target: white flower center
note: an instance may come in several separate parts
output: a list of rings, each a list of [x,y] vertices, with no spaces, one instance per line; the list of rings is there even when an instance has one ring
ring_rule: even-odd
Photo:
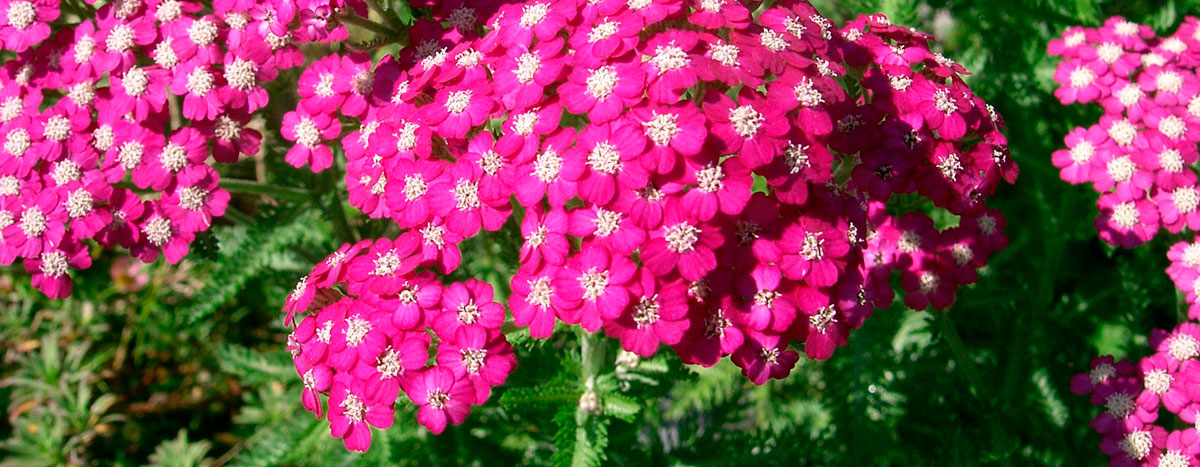
[[[500,155],[493,150],[489,150],[481,154],[478,163],[482,170],[489,176],[494,176],[503,168],[504,160]]]
[[[1183,76],[1173,71],[1167,70],[1159,73],[1156,77],[1156,89],[1161,92],[1173,93],[1178,93],[1181,89],[1184,83]]]
[[[522,6],[522,15],[519,22],[520,26],[524,28],[531,28],[540,23],[549,13],[549,4],[545,3],[534,3],[536,4]]]
[[[27,131],[23,128],[18,127],[8,132],[3,146],[5,151],[18,158],[22,158],[31,145],[31,140]]]
[[[134,31],[130,25],[122,23],[114,25],[105,41],[106,49],[111,52],[118,53],[122,53],[128,50],[134,46]]]
[[[478,194],[478,183],[464,178],[457,181],[456,185],[451,191],[454,196],[456,204],[456,209],[461,210],[478,209],[481,204]]]
[[[258,67],[254,62],[238,58],[226,67],[224,72],[224,76],[229,85],[235,89],[242,91],[248,91],[254,88],[257,83],[257,77]]]
[[[805,232],[805,237],[802,243],[801,250],[799,254],[804,260],[809,261],[821,260],[824,256],[824,251],[823,247],[825,240],[821,238],[822,232]]]
[[[597,143],[589,153],[587,159],[587,164],[595,171],[610,175],[621,171],[622,165],[620,155],[615,146],[607,141]]]
[[[67,209],[68,215],[73,219],[84,217],[92,211],[94,201],[91,193],[86,190],[81,188],[74,191],[69,194],[65,204]]]
[[[832,324],[837,322],[836,315],[836,308],[832,305],[828,305],[818,310],[816,313],[809,317],[809,323],[819,332],[824,334]]]
[[[469,374],[478,374],[479,370],[483,367],[487,353],[487,349],[460,349],[461,360],[465,368]]]
[[[180,206],[185,209],[195,211],[203,207],[209,194],[209,191],[195,186],[189,186],[181,189],[179,193],[180,202]]]
[[[657,299],[657,295],[650,297],[644,296],[639,299],[638,303],[634,305],[632,312],[632,317],[638,329],[652,325],[660,319],[660,306]]]
[[[219,30],[217,26],[206,19],[202,18],[193,22],[188,28],[187,32],[191,41],[197,45],[202,47],[212,44],[217,38]]]
[[[1200,192],[1195,187],[1189,186],[1184,186],[1174,190],[1171,195],[1173,203],[1181,214],[1187,214],[1193,212],[1200,203]]]
[[[73,46],[75,64],[82,64],[90,60],[94,52],[95,46],[95,41],[91,35],[81,37]]]
[[[586,93],[597,100],[605,100],[611,95],[619,79],[615,67],[611,66],[603,66],[592,71],[586,82]]]
[[[345,336],[347,345],[357,347],[363,341],[365,337],[372,329],[371,323],[360,316],[356,314],[345,320],[346,324]]]
[[[1096,47],[1097,49],[1098,57],[1103,61],[1111,65],[1121,58],[1125,53],[1122,47],[1114,43],[1104,43]]]
[[[319,144],[321,140],[321,134],[315,123],[306,116],[302,116],[299,121],[295,126],[294,131],[296,135],[296,143],[301,145],[310,149],[316,148]]]
[[[685,51],[672,42],[667,45],[660,45],[656,47],[654,56],[650,60],[656,67],[659,75],[685,67],[690,63],[690,59]]]
[[[7,15],[7,19],[10,25],[18,30],[23,31],[35,22],[37,14],[36,9],[32,3],[28,1],[19,0],[10,3]]]
[[[52,278],[64,276],[68,273],[69,265],[67,257],[62,253],[58,251],[49,251],[41,254],[42,263],[39,268],[41,273],[45,276]]]
[[[1070,74],[1069,78],[1070,84],[1073,88],[1083,88],[1093,83],[1096,78],[1096,74],[1091,70],[1083,66],[1077,66]]]
[[[1174,115],[1168,115],[1160,120],[1158,128],[1161,133],[1171,139],[1177,139],[1183,136],[1187,130],[1187,126],[1185,121],[1179,117]]]
[[[173,143],[168,143],[164,148],[160,156],[160,161],[165,169],[171,172],[177,172],[186,166],[187,160],[187,153],[183,146]]]
[[[562,165],[563,160],[555,150],[551,148],[539,153],[535,160],[533,172],[530,174],[536,177],[544,183],[551,183],[557,179]]]
[[[67,96],[77,107],[85,107],[90,106],[95,97],[95,89],[93,83],[84,81],[73,85],[69,90]]]
[[[532,134],[539,118],[537,113],[541,108],[537,108],[517,115],[513,119],[513,129],[515,133],[521,136],[528,136]]]
[[[224,141],[231,141],[240,137],[241,131],[241,125],[237,122],[225,115],[219,115],[214,126],[214,132],[217,137]]]
[[[1121,146],[1127,146],[1131,144],[1137,135],[1137,130],[1132,123],[1125,119],[1114,122],[1107,132],[1110,137]]]
[[[604,22],[593,26],[588,35],[588,42],[593,43],[610,38],[618,31],[619,23],[614,21],[606,21]]]
[[[729,119],[735,130],[742,138],[749,139],[756,135],[760,128],[765,122],[765,117],[753,107],[748,105],[743,105],[730,110]]]
[[[20,221],[20,226],[24,235],[29,238],[33,238],[40,237],[45,231],[47,227],[46,222],[46,216],[38,206],[33,206],[26,209],[22,214]]]
[[[530,291],[525,299],[528,304],[540,307],[544,309],[551,305],[551,298],[553,294],[553,287],[549,278],[544,276],[536,279],[527,281]]]
[[[681,222],[665,228],[665,234],[664,238],[667,243],[668,249],[676,253],[684,253],[692,251],[698,241],[701,230],[687,222]]]
[[[1130,83],[1124,86],[1117,93],[1117,97],[1123,106],[1127,108],[1137,104],[1145,95],[1138,85]]]
[[[787,49],[789,45],[784,36],[769,29],[764,29],[760,34],[760,43],[768,49],[774,52],[780,52]]]
[[[1173,376],[1162,369],[1155,369],[1144,375],[1144,387],[1148,390],[1155,394],[1162,395],[1168,391],[1173,381]]]
[[[815,88],[813,81],[807,77],[803,77],[800,81],[793,89],[796,100],[803,106],[809,108],[817,106],[825,102],[821,92]]]
[[[447,98],[445,105],[446,110],[450,113],[456,115],[460,114],[466,110],[470,105],[473,92],[472,90],[460,90],[450,92]]]
[[[705,168],[696,172],[697,185],[697,189],[705,193],[714,193],[722,188],[723,184],[722,180],[724,176],[722,168],[714,164],[710,164]]]
[[[928,271],[921,273],[919,280],[920,292],[927,295],[935,291],[940,284],[940,277],[935,273]]]
[[[433,245],[440,250],[444,245],[444,241],[443,237],[445,232],[444,228],[440,226],[430,223],[420,230],[422,236],[425,244]]]
[[[963,167],[957,154],[948,154],[942,161],[937,164],[937,167],[944,177],[953,182],[957,180],[957,174],[963,171]]]
[[[1090,383],[1094,385],[1104,381],[1116,375],[1116,370],[1111,364],[1105,363],[1101,363],[1091,370],[1089,374]]]
[[[445,408],[450,399],[450,395],[440,389],[431,389],[427,391],[427,397],[429,406],[440,411]]]
[[[1127,21],[1121,21],[1116,24],[1114,28],[1114,32],[1118,35],[1123,36],[1131,36],[1137,34],[1139,30],[1139,26],[1135,23]]]
[[[601,208],[597,208],[595,217],[592,221],[595,226],[595,235],[598,237],[607,237],[619,229],[619,225],[623,217],[622,213],[617,211],[612,211]]]
[[[347,390],[347,394],[340,404],[343,415],[352,423],[358,423],[363,422],[369,409],[359,398]]]
[[[161,247],[169,241],[173,234],[173,229],[169,219],[159,216],[154,216],[142,226],[142,232],[150,243],[156,247]]]
[[[405,175],[403,191],[405,197],[405,201],[411,202],[421,198],[425,195],[428,189],[428,185],[424,180],[422,175],[419,174]]]
[[[736,45],[730,44],[718,43],[710,46],[709,54],[713,60],[715,60],[725,66],[729,67],[733,67],[737,66],[740,54],[740,50]]]
[[[371,273],[376,276],[383,276],[392,275],[400,266],[402,262],[401,258],[397,254],[394,249],[381,254],[373,261],[374,269]]]
[[[1111,218],[1120,227],[1127,230],[1137,225],[1140,215],[1139,211],[1133,202],[1126,202],[1114,206]]]
[[[947,90],[943,89],[938,89],[935,93],[934,99],[935,103],[935,108],[939,111],[943,112],[946,116],[958,111],[958,106]]]
[[[1197,357],[1200,353],[1200,342],[1190,335],[1186,334],[1178,334],[1171,339],[1168,352],[1171,356],[1177,360],[1182,361],[1188,360]],[[1200,264],[1200,258],[1197,258],[1197,264]]]
[[[397,134],[397,150],[403,152],[412,150],[416,147],[417,139],[416,133],[420,126],[418,123],[412,122],[405,122]]]
[[[61,186],[72,181],[80,180],[81,176],[80,166],[70,159],[64,159],[54,165],[51,175],[57,186]]]
[[[399,352],[389,345],[382,354],[378,358],[376,362],[376,368],[382,379],[388,379],[395,378],[403,373],[403,368],[401,364]]]
[[[533,81],[536,74],[540,68],[541,64],[541,60],[537,54],[530,52],[526,52],[517,59],[517,66],[514,72],[520,84],[526,85]]]
[[[1106,165],[1106,171],[1114,181],[1119,183],[1128,182],[1136,172],[1138,167],[1129,155],[1123,155],[1109,161]]]
[[[154,17],[161,23],[168,22],[178,18],[182,15],[182,8],[180,3],[176,0],[166,0],[158,4]]]
[[[596,268],[592,268],[580,275],[579,282],[584,291],[583,298],[589,301],[595,301],[599,296],[603,295],[609,282],[609,273],[607,270],[603,271],[596,271]]]
[[[1120,441],[1119,446],[1132,460],[1139,461],[1148,456],[1153,447],[1153,441],[1149,432],[1140,430],[1128,434]]]

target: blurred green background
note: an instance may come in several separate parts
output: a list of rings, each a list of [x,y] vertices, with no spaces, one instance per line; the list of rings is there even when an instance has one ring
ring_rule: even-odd
[[[1055,61],[1045,53],[1046,43],[1070,25],[1097,25],[1116,13],[1169,34],[1185,15],[1200,12],[1199,2],[1002,0],[936,1],[887,0],[855,1],[817,0],[818,10],[839,21],[866,12],[885,12],[894,22],[933,32],[943,52],[973,71],[968,84],[1005,116],[1012,153],[1023,171],[1016,185],[1004,187],[990,203],[1008,216],[1011,247],[993,256],[977,285],[961,290],[950,314],[911,312],[899,304],[875,314],[829,362],[801,361],[790,378],[755,388],[727,361],[711,369],[684,368],[668,351],[651,360],[619,366],[603,381],[613,393],[590,446],[576,442],[573,409],[581,390],[574,333],[561,331],[547,342],[514,333],[521,360],[517,370],[467,422],[435,438],[417,425],[412,408],[401,405],[395,427],[377,434],[371,452],[352,455],[300,406],[300,386],[284,347],[286,333],[277,310],[296,280],[327,252],[346,239],[383,233],[387,224],[363,219],[340,198],[336,172],[315,176],[285,167],[278,148],[269,148],[267,158],[233,167],[233,172],[262,173],[279,185],[316,187],[317,197],[282,200],[239,200],[232,215],[195,244],[192,256],[179,266],[152,264],[140,269],[108,254],[76,279],[76,291],[68,301],[49,301],[30,288],[22,271],[0,268],[0,405],[7,408],[0,425],[0,454],[5,464],[277,465],[281,464],[530,465],[604,460],[617,465],[677,464],[700,465],[780,464],[1093,465],[1107,461],[1097,448],[1099,437],[1087,425],[1096,410],[1067,391],[1069,379],[1099,353],[1140,358],[1150,329],[1172,327],[1179,318],[1177,294],[1165,275],[1165,241],[1132,250],[1115,250],[1099,242],[1093,227],[1095,193],[1060,181],[1049,159],[1068,129],[1095,121],[1099,109],[1060,105],[1052,96]],[[517,242],[511,231],[502,241],[469,241],[463,256],[479,259],[456,274],[506,284]]]

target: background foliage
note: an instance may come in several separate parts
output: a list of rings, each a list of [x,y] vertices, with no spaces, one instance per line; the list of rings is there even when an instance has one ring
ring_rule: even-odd
[[[343,241],[388,234],[386,223],[366,220],[341,199],[340,174],[313,175],[283,166],[281,146],[268,144],[266,156],[232,168],[242,176],[293,189],[235,197],[234,208],[179,267],[153,263],[142,270],[150,279],[144,289],[128,292],[129,276],[109,274],[110,255],[79,277],[71,300],[47,301],[11,269],[0,269],[0,402],[7,416],[0,420],[2,463],[14,465],[96,464],[209,465],[325,464],[482,465],[594,463],[720,465],[743,464],[1099,464],[1098,437],[1087,426],[1094,409],[1067,391],[1068,380],[1099,352],[1137,358],[1151,327],[1170,328],[1180,317],[1178,301],[1166,276],[1165,243],[1118,251],[1101,244],[1094,231],[1094,193],[1059,181],[1048,157],[1071,126],[1096,119],[1086,108],[1061,106],[1052,96],[1054,61],[1044,53],[1047,41],[1072,24],[1096,25],[1116,13],[1164,32],[1200,8],[1195,2],[1012,0],[1008,1],[816,0],[819,10],[836,20],[878,10],[899,23],[933,32],[945,53],[971,69],[970,87],[1006,117],[1011,149],[1023,172],[1016,186],[1006,187],[991,202],[1008,216],[1011,247],[995,256],[976,286],[962,290],[950,314],[911,312],[898,303],[874,316],[829,362],[801,361],[790,378],[755,388],[727,361],[711,369],[684,368],[669,352],[640,362],[617,356],[615,343],[588,341],[607,350],[604,361],[581,361],[577,335],[560,330],[552,339],[533,341],[518,331],[509,334],[521,357],[517,371],[467,423],[435,437],[416,424],[411,406],[398,409],[399,425],[378,435],[369,453],[349,455],[299,403],[299,383],[284,347],[285,330],[278,309],[297,278]],[[487,241],[474,238],[462,247],[467,261],[456,275],[486,279],[505,289],[519,237],[511,228]],[[577,419],[577,400],[590,386],[602,399],[602,417]],[[276,129],[281,114],[263,124]],[[600,373],[590,382],[579,375]]]

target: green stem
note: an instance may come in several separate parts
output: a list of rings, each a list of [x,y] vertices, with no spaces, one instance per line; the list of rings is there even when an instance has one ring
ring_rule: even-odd
[[[399,29],[403,26],[398,16],[394,15],[394,10],[382,8],[379,4],[379,0],[368,0],[367,3],[369,8],[374,11],[380,16],[384,18],[391,27],[395,29]]]
[[[942,330],[947,342],[950,346],[956,360],[964,373],[973,397],[982,403],[986,404],[987,399],[982,397],[983,382],[975,362],[971,358],[959,333],[950,317],[950,309],[943,312],[934,312],[937,321]]]
[[[390,36],[399,34],[394,30],[388,26],[362,17],[350,14],[336,15],[336,18],[343,23],[353,25],[381,34]]]
[[[349,222],[346,216],[343,199],[337,184],[340,170],[336,170],[336,165],[334,170],[326,171],[325,179],[323,180],[324,190],[330,192],[331,204],[329,211],[331,213],[334,226],[339,241],[352,243],[358,241],[358,235]]]
[[[602,411],[603,402],[595,388],[596,380],[604,365],[606,352],[605,341],[599,333],[590,333],[580,328],[578,330],[581,354],[581,368],[580,375],[584,390],[575,414],[576,422],[576,444],[584,446],[598,446],[599,442],[595,438],[593,429],[599,415]],[[582,459],[578,458],[581,450],[576,449],[576,458],[572,460],[572,465],[582,465]]]
[[[273,198],[294,201],[309,201],[313,195],[310,191],[298,188],[259,183],[255,181],[249,180],[235,179],[226,178],[220,180],[219,186],[233,193],[255,194],[268,196]]]

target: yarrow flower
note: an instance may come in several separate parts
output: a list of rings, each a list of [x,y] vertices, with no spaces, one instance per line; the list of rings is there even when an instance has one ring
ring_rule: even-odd
[[[1095,223],[1101,238],[1112,245],[1133,248],[1153,240],[1161,230],[1194,235],[1200,227],[1199,197],[1195,169],[1196,145],[1200,140],[1200,87],[1195,74],[1200,38],[1194,34],[1200,21],[1189,17],[1174,34],[1158,38],[1150,28],[1113,16],[1100,28],[1073,27],[1048,46],[1049,53],[1063,57],[1054,78],[1061,86],[1055,93],[1063,103],[1098,103],[1105,113],[1095,125],[1072,129],[1065,138],[1066,148],[1052,154],[1054,165],[1060,168],[1063,180],[1073,184],[1090,183],[1099,194],[1097,203],[1100,213]],[[1090,402],[1103,409],[1090,423],[1101,437],[1100,450],[1111,457],[1110,465],[1194,465],[1200,463],[1200,450],[1195,427],[1168,431],[1161,426],[1195,426],[1200,412],[1200,330],[1194,322],[1183,322],[1170,331],[1154,329],[1149,337],[1150,354],[1136,361],[1114,359],[1111,355],[1094,358],[1087,372],[1075,375],[1069,383],[1072,393],[1090,396]],[[1189,305],[1188,318],[1200,320],[1200,239],[1175,243],[1167,253],[1170,264],[1165,270]],[[1175,414],[1177,422],[1162,420],[1164,413]]]
[[[71,289],[71,271],[91,266],[87,243],[93,241],[107,248],[121,247],[146,262],[163,255],[172,264],[182,259],[196,235],[210,228],[231,200],[210,160],[229,164],[259,153],[262,123],[252,123],[271,97],[264,86],[282,70],[305,62],[296,43],[337,41],[345,38],[345,28],[336,23],[317,29],[303,19],[312,17],[319,4],[276,1],[208,5],[192,2],[113,2],[87,9],[47,0],[0,1],[0,47],[11,52],[0,80],[0,242],[0,265],[20,261],[33,275],[33,283],[50,297],[64,297]],[[318,165],[332,159],[319,149],[341,129],[321,113],[315,141],[303,125],[282,126],[301,146],[287,159]],[[351,92],[335,86],[337,94],[349,103],[357,90],[372,87],[374,79],[337,78],[359,85]],[[56,101],[43,101],[42,95],[64,96]],[[117,185],[137,186],[136,192]]]

